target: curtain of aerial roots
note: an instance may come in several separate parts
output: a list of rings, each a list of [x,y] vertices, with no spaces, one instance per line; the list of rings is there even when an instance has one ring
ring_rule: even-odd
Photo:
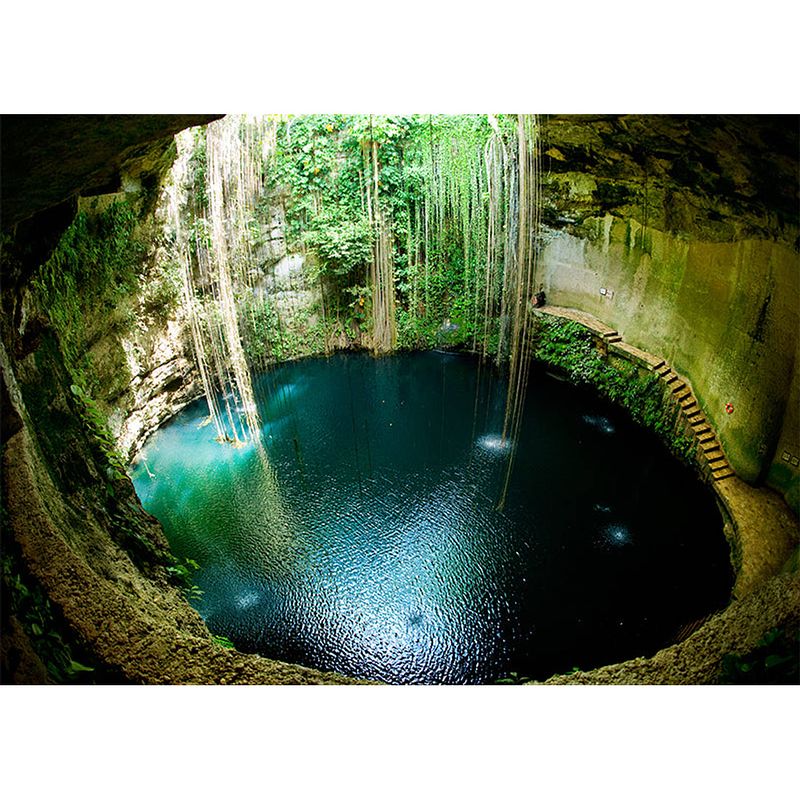
[[[391,352],[395,347],[397,339],[395,311],[395,296],[392,251],[393,247],[391,231],[379,202],[379,183],[378,144],[374,140],[365,143],[364,154],[370,161],[370,170],[365,169],[365,174],[372,173],[372,179],[366,181],[366,203],[369,221],[373,229],[374,237],[373,257],[370,270],[372,293],[373,337],[373,352],[379,354]]]
[[[168,187],[167,214],[168,221],[174,233],[175,255],[181,267],[183,302],[183,309],[189,324],[195,356],[204,392],[209,408],[209,419],[214,423],[217,433],[217,438],[221,440],[225,438],[221,415],[214,390],[204,345],[200,321],[201,314],[197,307],[197,300],[192,279],[191,259],[188,242],[188,232],[182,224],[181,211],[183,192],[187,183],[188,162],[191,151],[191,132],[185,131],[178,135],[179,155],[172,168],[172,180]]]
[[[418,243],[418,249],[407,248],[412,280],[411,295],[415,312],[430,317],[442,301],[437,292],[470,294],[475,300],[473,317],[461,320],[462,324],[471,323],[473,331],[472,344],[476,351],[480,342],[485,355],[492,327],[490,315],[479,315],[486,276],[485,265],[488,217],[485,197],[489,189],[483,157],[485,134],[479,129],[451,127],[446,120],[439,119],[435,126],[431,118],[428,124],[419,164],[422,200],[409,223],[415,231],[408,234],[408,241]],[[444,283],[436,278],[456,254],[456,247],[461,251],[463,286]],[[441,318],[434,321],[443,325],[447,320]]]
[[[501,133],[495,121],[494,130],[485,147],[484,162],[488,203],[486,226],[485,272],[482,286],[476,279],[476,316],[479,307],[482,307],[482,326],[476,320],[473,349],[477,351],[476,340],[480,330],[481,340],[481,352],[484,358],[488,355],[490,337],[492,332],[492,320],[495,319],[500,291],[498,284],[498,276],[505,274],[502,259],[509,250],[504,245],[503,238],[506,222],[505,216],[507,205],[505,195],[505,188],[507,181],[508,159]],[[482,289],[483,294],[482,303],[478,300]]]
[[[208,207],[203,209],[200,228],[206,234],[195,236],[194,255],[197,271],[192,269],[190,253],[184,253],[184,295],[190,321],[196,359],[206,395],[211,419],[216,428],[219,439],[237,445],[252,442],[263,455],[260,433],[261,425],[252,385],[250,370],[244,351],[240,326],[240,299],[251,300],[255,291],[248,224],[260,189],[262,155],[259,126],[236,117],[227,117],[209,125],[206,130],[206,162],[205,185]],[[214,387],[221,389],[221,401],[217,399]]]
[[[471,321],[473,350],[486,357],[495,349],[497,363],[508,364],[508,387],[502,439],[509,444],[506,474],[498,506],[504,507],[518,442],[530,363],[531,326],[530,311],[534,294],[537,260],[536,241],[540,217],[539,153],[537,120],[534,115],[518,115],[515,132],[504,132],[498,120],[490,115],[488,119],[492,131],[488,138],[480,131],[452,136],[446,125],[437,129],[431,118],[422,163],[422,209],[416,221],[416,236],[424,263],[422,290],[412,286],[412,298],[422,297],[426,315],[431,313],[434,289],[431,280],[452,257],[454,242],[458,241],[463,253],[463,288],[474,297],[474,315]],[[416,283],[418,270],[412,272]]]
[[[510,451],[503,488],[498,506],[502,508],[505,502],[519,438],[531,359],[531,340],[532,328],[531,311],[538,263],[537,240],[540,224],[541,195],[540,180],[540,152],[537,120],[534,115],[519,115],[517,123],[517,164],[518,174],[516,184],[517,209],[511,218],[518,220],[513,268],[505,273],[503,302],[509,321],[509,375],[503,434],[503,441],[509,441]]]

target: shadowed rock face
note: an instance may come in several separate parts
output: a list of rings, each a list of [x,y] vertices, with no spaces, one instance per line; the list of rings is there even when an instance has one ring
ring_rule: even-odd
[[[573,172],[589,174],[596,182],[586,211],[595,216],[647,203],[652,225],[665,232],[693,225],[692,219],[660,201],[676,192],[696,206],[709,223],[720,222],[719,216],[771,218],[773,225],[796,224],[798,209],[798,152],[800,148],[800,118],[796,115],[749,116],[621,115],[557,115],[544,117],[544,166],[558,185],[558,175]],[[132,179],[146,172],[148,153],[152,157],[176,131],[221,117],[217,115],[10,115],[2,116],[2,226],[5,231],[41,211],[55,206],[80,193],[84,196],[118,191],[125,163]],[[560,211],[576,213],[586,200],[573,193]],[[655,193],[645,200],[645,189]]]
[[[749,116],[745,115],[558,115],[544,118],[545,221],[554,228],[578,224],[585,218],[611,214],[625,218],[633,215],[641,224],[669,233],[685,234],[704,241],[724,241],[751,236],[775,239],[796,247],[798,216],[798,158],[800,151],[800,118],[796,115]],[[580,173],[586,180],[575,181]]]
[[[3,233],[10,237],[0,268],[5,288],[13,290],[27,282],[40,264],[46,261],[64,231],[76,216],[78,197],[117,192],[128,187],[135,188],[145,213],[155,205],[159,183],[174,157],[173,135],[184,128],[206,123],[221,116],[217,115],[4,115],[0,123],[0,169],[2,173],[2,206],[0,216]],[[6,298],[5,308],[8,314],[12,302]]]
[[[217,115],[8,115],[2,117],[2,226],[5,231],[37,213],[61,204],[78,194],[88,196],[119,191],[124,172],[129,179],[146,178],[148,171],[170,145],[172,135],[185,128],[206,123],[221,116]]]

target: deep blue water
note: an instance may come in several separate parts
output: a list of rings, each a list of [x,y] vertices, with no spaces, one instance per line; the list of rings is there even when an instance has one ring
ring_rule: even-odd
[[[533,370],[520,443],[505,508],[497,510],[508,451],[500,439],[506,385],[499,373],[467,356],[427,351],[378,359],[360,353],[283,364],[258,379],[256,388],[271,472],[266,471],[253,446],[238,449],[216,442],[204,399],[190,405],[150,438],[131,472],[143,506],[161,520],[175,555],[201,564],[195,578],[204,595],[195,605],[213,632],[229,637],[241,650],[355,676],[401,683],[482,683],[512,672],[538,678],[648,654],[671,642],[681,626],[727,603],[732,582],[728,551],[713,494],[622,412],[592,394]]]

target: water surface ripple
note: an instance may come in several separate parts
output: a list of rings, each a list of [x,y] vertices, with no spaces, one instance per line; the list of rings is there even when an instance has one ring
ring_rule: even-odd
[[[200,563],[194,580],[204,593],[195,605],[213,632],[229,637],[242,650],[356,676],[398,683],[488,683],[510,672],[537,678],[651,653],[670,642],[681,626],[726,603],[732,579],[722,525],[712,494],[623,413],[588,393],[533,370],[515,469],[504,510],[496,509],[509,448],[501,438],[505,385],[500,374],[469,357],[433,352],[381,358],[350,354],[281,365],[257,379],[256,387],[270,469],[266,471],[253,448],[217,444],[204,399],[193,403],[151,437],[131,471],[144,507],[160,519],[176,556]]]

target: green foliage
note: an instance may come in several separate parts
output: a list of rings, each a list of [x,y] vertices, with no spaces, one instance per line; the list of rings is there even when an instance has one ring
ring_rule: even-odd
[[[542,317],[537,320],[533,341],[533,354],[535,358],[560,369],[565,372],[572,382],[579,384],[594,384],[599,376],[605,371],[605,365],[593,343],[591,335],[579,323],[550,317]]]
[[[396,313],[397,321],[397,345],[399,349],[415,350],[436,347],[436,333],[439,326],[436,321],[418,315],[407,309],[399,308]]]
[[[313,227],[305,233],[304,240],[309,250],[317,255],[321,274],[329,274],[342,279],[364,272],[372,257],[373,233],[366,218],[362,217],[351,219],[344,218],[338,213],[328,212],[315,219]]]
[[[194,144],[188,166],[188,176],[192,192],[192,197],[196,210],[206,209],[208,205],[208,200],[206,188],[207,153],[205,130],[201,127],[194,130]]]
[[[242,337],[245,354],[249,362],[258,363],[263,360],[280,360],[282,355],[280,321],[276,310],[273,304],[267,296],[259,297],[249,294],[241,300],[242,324]]]
[[[51,604],[43,590],[24,577],[11,556],[6,554],[2,558],[2,577],[10,613],[14,615],[29,638],[36,653],[44,665],[52,682],[61,684],[90,682],[95,669],[79,661],[66,641],[58,624]]]
[[[519,685],[527,683],[531,681],[531,679],[513,671],[495,681],[496,684],[504,684]]]
[[[235,644],[231,640],[226,637],[222,635],[216,635],[212,634],[212,638],[215,643],[221,647],[225,649],[235,649]]]
[[[120,301],[134,293],[138,287],[146,246],[134,235],[138,219],[128,203],[119,202],[96,214],[79,213],[65,232],[49,259],[40,269],[36,279],[32,282],[33,296],[40,311],[48,317],[59,338],[66,365],[76,382],[89,389],[97,384],[87,352],[94,328],[107,329],[109,318],[113,318]],[[129,316],[118,320],[122,325]]]
[[[274,304],[267,295],[257,296],[247,293],[240,302],[241,318],[240,327],[245,354],[250,363],[264,364],[318,354],[325,350],[326,337],[329,329],[323,322],[321,316],[314,311],[296,311],[283,323]]]
[[[800,684],[800,630],[792,629],[773,628],[764,635],[753,650],[746,654],[730,653],[723,657],[718,682],[722,684]]]
[[[325,294],[329,329],[343,324],[345,330],[370,330],[371,315],[361,315],[365,305],[348,302],[348,293],[367,281],[375,231],[368,218],[376,190],[391,234],[399,347],[430,346],[436,344],[436,332],[448,317],[457,327],[457,344],[471,345],[483,313],[482,294],[476,291],[486,263],[486,217],[488,201],[485,184],[484,149],[493,129],[486,115],[354,115],[310,115],[279,120],[276,151],[267,172],[273,203],[279,197],[286,211],[288,246],[296,251],[305,248],[315,256]],[[499,119],[506,133],[514,132],[505,117]],[[374,179],[372,155],[377,159],[378,181]]]
[[[341,144],[341,131],[345,118],[340,115],[311,115],[307,116],[282,118],[278,123],[277,146],[269,172],[273,194],[280,194],[285,200],[289,244],[300,244],[303,232],[313,226],[319,202],[337,205],[337,199],[344,205],[350,204],[354,212],[358,206],[357,188],[359,176],[348,173],[340,188],[339,181],[341,176],[338,161]]]
[[[114,482],[126,479],[125,464],[117,448],[116,443],[108,428],[106,419],[90,396],[78,384],[71,384],[70,389],[77,402],[76,405],[78,413],[88,430],[105,466],[106,477],[108,481],[106,487],[110,497],[115,495]]]
[[[182,590],[186,598],[191,602],[199,602],[202,598],[204,593],[194,582],[194,576],[200,565],[194,560],[190,558],[185,558],[181,560],[173,557],[172,562],[167,568],[167,573]]]
[[[181,297],[182,289],[181,266],[173,261],[159,262],[156,268],[155,274],[149,276],[144,288],[142,300],[143,307],[146,313],[158,315],[163,319],[168,317],[177,307]]]
[[[657,375],[651,372],[641,376],[635,368],[615,368],[603,358],[595,345],[591,334],[580,323],[549,316],[537,317],[533,340],[533,354],[535,358],[561,370],[576,384],[594,387],[609,399],[627,409],[636,422],[657,434],[677,456],[687,461],[693,457],[695,445],[692,440],[676,431],[677,408],[665,401],[664,389]]]

